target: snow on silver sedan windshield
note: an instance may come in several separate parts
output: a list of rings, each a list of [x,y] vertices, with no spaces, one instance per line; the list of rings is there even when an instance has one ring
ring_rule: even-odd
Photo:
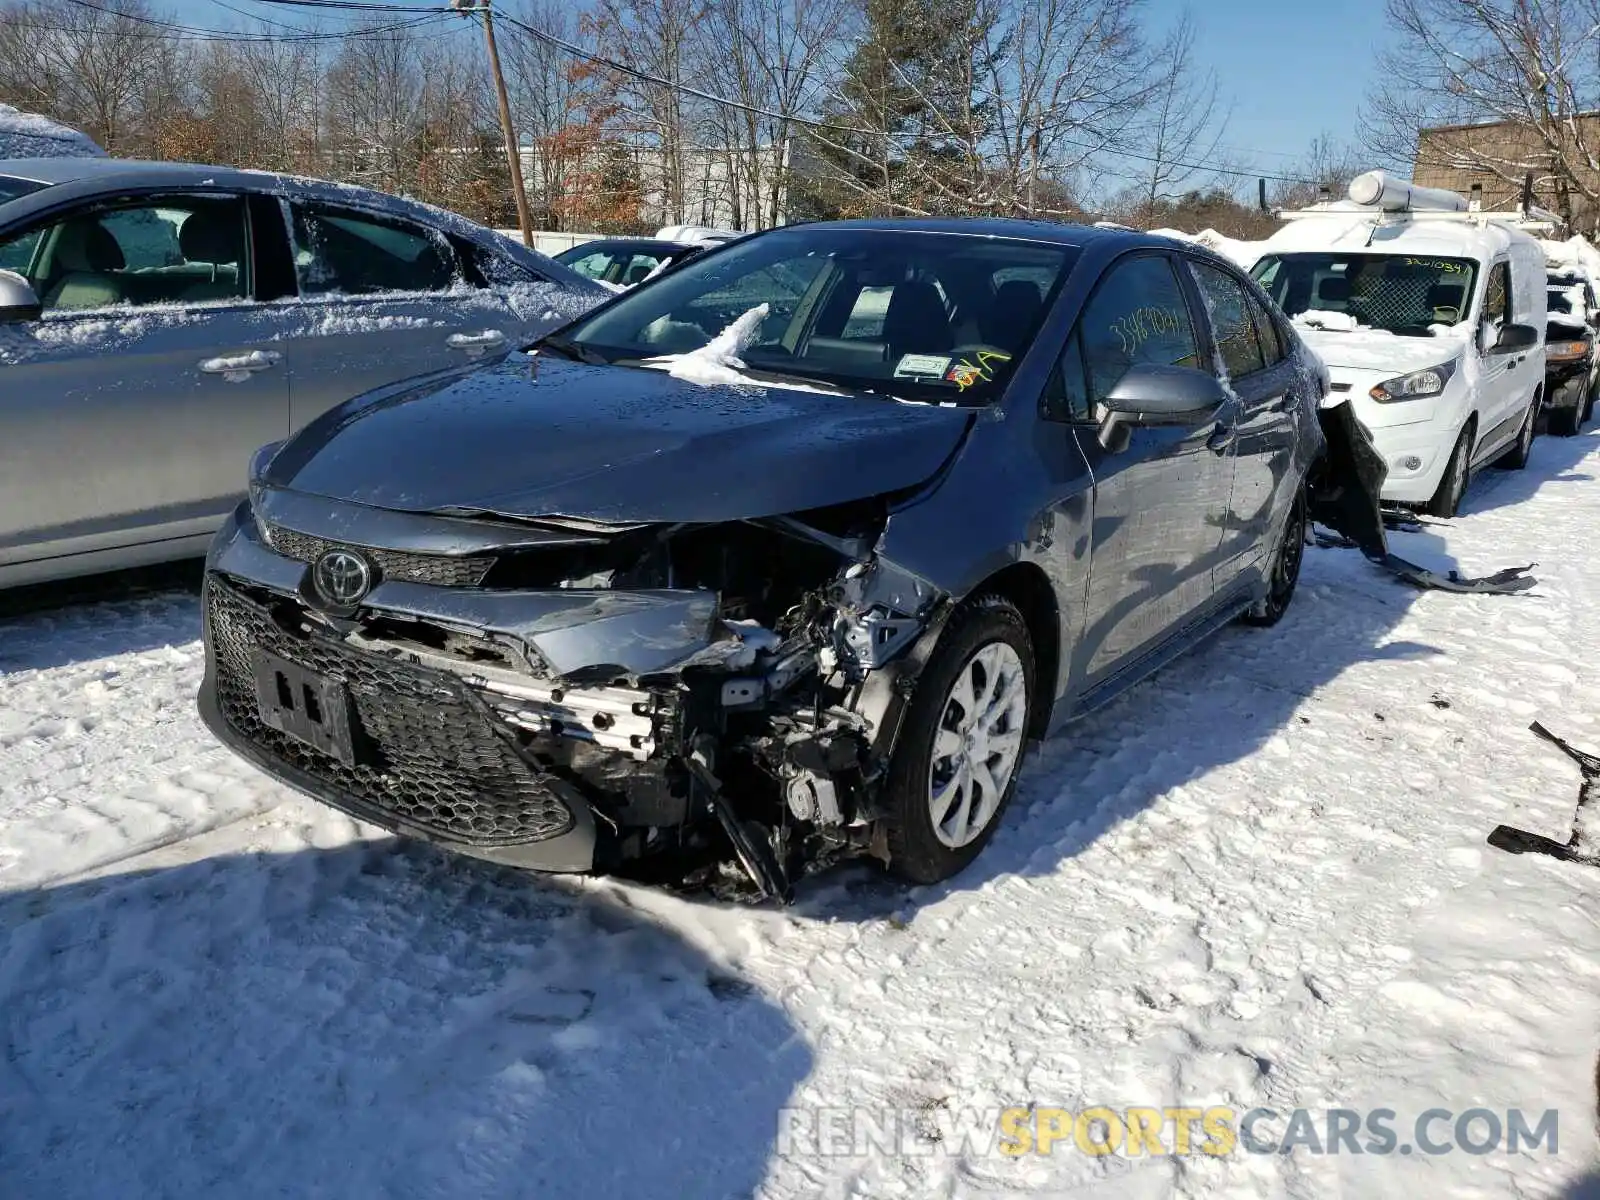
[[[742,371],[750,382],[809,381],[929,400],[984,404],[994,399],[1029,344],[1074,261],[1073,247],[950,234],[807,227],[742,242],[690,263],[567,330],[559,343],[613,363],[653,366],[682,355],[727,383],[730,371]]]

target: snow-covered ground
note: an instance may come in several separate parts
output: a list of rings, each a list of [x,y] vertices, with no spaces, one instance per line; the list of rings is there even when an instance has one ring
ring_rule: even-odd
[[[1294,609],[1275,631],[1232,630],[1043,750],[994,844],[952,885],[904,892],[858,866],[809,882],[789,911],[739,909],[605,880],[531,880],[378,835],[272,784],[211,743],[192,710],[201,665],[196,598],[180,590],[44,609],[0,621],[0,1196],[768,1197],[1581,1197],[1600,1185],[1594,1069],[1600,1045],[1600,872],[1491,850],[1483,837],[1502,820],[1565,839],[1580,779],[1574,765],[1526,731],[1532,719],[1600,751],[1600,432],[1537,442],[1529,472],[1484,474],[1458,520],[1395,538],[1402,554],[1474,573],[1537,561],[1540,588],[1524,597],[1413,592],[1348,551],[1312,550]],[[1026,1105],[1392,1110],[1403,1142],[1425,1109],[1559,1110],[1559,1147],[1511,1154],[1087,1156],[1065,1140],[1048,1156],[998,1153],[993,1108]],[[861,1153],[831,1125],[850,1106],[870,1120]],[[870,1122],[901,1130],[901,1154],[886,1153]],[[983,1137],[963,1139],[958,1121],[976,1112]]]

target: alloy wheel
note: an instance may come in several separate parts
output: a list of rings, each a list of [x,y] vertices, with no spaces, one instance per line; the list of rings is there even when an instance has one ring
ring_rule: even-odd
[[[1026,734],[1028,713],[1026,676],[1021,658],[1011,645],[996,641],[981,646],[968,658],[947,695],[933,747],[927,800],[936,838],[947,847],[957,849],[978,839],[993,818],[1018,768]]]

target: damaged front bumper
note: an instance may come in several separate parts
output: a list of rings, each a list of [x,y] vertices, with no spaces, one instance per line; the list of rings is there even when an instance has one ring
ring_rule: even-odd
[[[771,539],[793,578],[774,596],[732,606],[729,593],[756,591],[744,580],[717,587],[705,554],[679,574],[671,557],[645,571],[592,571],[625,536],[648,555],[679,532],[482,521],[381,511],[258,488],[219,534],[207,562],[205,590],[207,667],[200,708],[221,740],[270,774],[362,820],[482,858],[544,872],[610,870],[659,852],[692,852],[723,834],[765,892],[782,891],[802,861],[865,843],[873,794],[906,690],[893,682],[945,599],[935,588],[873,557],[871,537],[827,533],[791,519],[738,523],[743,535]],[[335,550],[360,554],[375,582],[356,603],[340,607],[318,588],[317,563]],[[532,562],[566,561],[584,568],[552,586],[518,587]]]

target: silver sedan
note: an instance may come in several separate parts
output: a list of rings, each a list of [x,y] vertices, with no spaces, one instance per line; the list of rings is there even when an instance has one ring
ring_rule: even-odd
[[[392,382],[490,363],[612,295],[563,265],[450,213],[360,188],[233,169],[97,158],[0,160],[0,587],[196,555],[235,505],[251,454],[352,396]]]

